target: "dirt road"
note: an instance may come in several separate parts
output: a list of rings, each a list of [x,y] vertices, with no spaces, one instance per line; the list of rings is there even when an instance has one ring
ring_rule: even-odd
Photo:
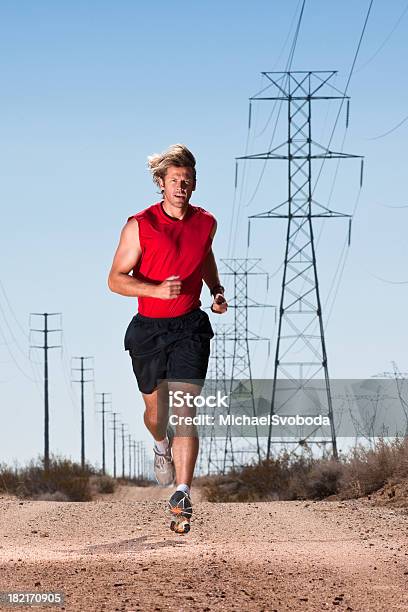
[[[193,498],[195,516],[190,534],[180,537],[170,531],[164,509],[168,490],[123,488],[114,495],[91,503],[71,503],[20,501],[0,497],[0,591],[62,591],[66,595],[63,609],[70,611],[139,611],[162,610],[291,611],[348,610],[359,611],[408,610],[408,511],[372,507],[369,502],[276,502],[245,504],[212,504],[199,501],[197,490]],[[53,608],[35,607],[40,610]]]

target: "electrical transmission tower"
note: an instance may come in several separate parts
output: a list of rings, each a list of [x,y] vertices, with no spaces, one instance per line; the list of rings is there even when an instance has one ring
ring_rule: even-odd
[[[227,359],[232,359],[232,354],[227,351],[227,338],[234,337],[233,330],[230,326],[224,324],[216,327],[212,346],[215,350],[211,356],[210,355],[212,368],[212,378],[215,384],[215,393],[218,389],[223,395],[227,395],[229,389],[227,389],[227,381],[230,377],[227,368]],[[216,435],[215,426],[216,408],[214,407],[211,415],[214,423],[210,428],[208,441],[207,468],[207,473],[210,474],[211,472],[222,473],[224,465],[224,457],[225,439]]]
[[[408,380],[408,373],[400,371],[396,362],[392,361],[393,372],[384,372],[378,376],[382,378],[392,379],[395,381],[398,398],[404,415],[405,421],[405,428],[404,437],[408,439],[408,388],[407,384]]]
[[[292,380],[294,393],[300,392],[308,381],[320,375],[324,380],[325,406],[319,405],[320,413],[330,418],[330,438],[310,441],[319,444],[331,443],[333,456],[337,458],[337,451],[322,313],[316,261],[315,244],[313,230],[313,218],[351,217],[349,215],[333,211],[313,199],[314,187],[312,181],[312,161],[318,160],[336,159],[357,158],[361,156],[332,151],[312,139],[312,102],[319,100],[343,100],[349,98],[329,83],[336,71],[296,71],[292,72],[267,72],[261,73],[269,80],[268,86],[251,98],[250,102],[259,100],[280,101],[287,104],[287,140],[265,153],[244,156],[236,159],[265,160],[285,160],[288,165],[288,199],[270,210],[250,217],[265,219],[288,219],[274,368],[271,415],[279,413],[281,408],[276,394],[278,378]],[[270,425],[266,457],[270,456],[272,437],[272,427]]]
[[[85,408],[84,387],[85,383],[93,382],[93,378],[85,379],[85,373],[90,371],[93,373],[94,368],[85,368],[83,363],[87,360],[93,359],[93,357],[87,357],[82,356],[78,357],[72,357],[73,360],[80,360],[80,367],[78,368],[71,367],[72,372],[78,371],[81,373],[80,380],[73,379],[72,382],[76,383],[80,383],[81,387],[81,465],[84,470],[85,464]]]
[[[209,455],[211,431],[215,428],[204,424],[199,428],[199,451],[195,470],[198,476],[202,476],[209,473],[207,466],[207,459]],[[205,383],[205,388],[208,393],[212,394],[216,394],[215,377],[215,364],[211,354],[210,356]],[[216,333],[214,330],[214,338],[212,344],[213,347],[214,345],[216,337]],[[204,409],[204,414],[207,412]],[[200,414],[200,409],[198,411]]]
[[[228,302],[229,308],[234,308],[234,324],[232,334],[225,337],[233,342],[230,393],[229,404],[229,415],[232,405],[237,414],[246,414],[250,404],[250,416],[256,416],[256,411],[250,357],[249,342],[269,340],[250,331],[248,327],[248,312],[249,308],[267,307],[272,305],[260,304],[248,296],[248,276],[268,276],[259,266],[260,259],[235,258],[221,260],[225,270],[221,271],[222,276],[233,276],[234,283],[233,298]],[[233,442],[232,428],[228,424],[225,439],[223,463],[223,474],[229,468],[234,468],[246,464],[251,455],[255,455],[258,462],[262,460],[262,454],[258,433],[258,429],[255,425],[255,440],[245,438],[242,431],[238,440],[242,441],[246,440],[245,448],[238,448],[237,441]],[[242,392],[242,387],[236,387],[237,380],[246,380],[246,386],[247,398],[243,399]]]
[[[61,313],[30,313],[30,339],[32,332],[40,333],[44,334],[44,345],[31,344],[31,339],[30,342],[30,348],[44,349],[44,470],[49,470],[49,395],[48,358],[48,349],[61,348],[61,345],[50,345],[48,342],[48,333],[61,332],[62,328],[56,329],[49,329],[48,322],[49,317],[60,316],[61,318]],[[44,318],[44,329],[31,328],[31,316],[39,316]]]

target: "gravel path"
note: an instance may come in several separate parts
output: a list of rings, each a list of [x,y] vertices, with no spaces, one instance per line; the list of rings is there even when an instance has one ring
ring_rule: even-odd
[[[194,517],[190,534],[181,537],[170,531],[164,505],[170,491],[156,488],[139,489],[122,487],[116,494],[91,503],[64,503],[0,498],[0,591],[61,591],[65,593],[65,605],[56,609],[85,612],[122,610],[131,611],[169,610],[284,611],[354,610],[362,612],[408,610],[408,515],[406,510],[374,507],[367,501],[327,502],[276,502],[232,504],[213,504],[201,501],[197,491],[193,493]],[[38,605],[35,610],[53,610]]]

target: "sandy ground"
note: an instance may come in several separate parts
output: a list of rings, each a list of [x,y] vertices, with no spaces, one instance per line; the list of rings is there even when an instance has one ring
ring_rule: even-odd
[[[408,510],[373,507],[369,501],[326,502],[275,502],[243,504],[212,504],[199,500],[198,490],[193,491],[194,517],[190,534],[180,537],[169,530],[165,506],[170,491],[156,488],[141,489],[122,487],[116,494],[90,503],[36,502],[0,497],[0,591],[26,592],[61,591],[65,593],[65,606],[53,608],[74,611],[156,611],[165,610],[288,611],[351,610],[364,612],[408,609]],[[35,610],[51,610],[42,605]]]

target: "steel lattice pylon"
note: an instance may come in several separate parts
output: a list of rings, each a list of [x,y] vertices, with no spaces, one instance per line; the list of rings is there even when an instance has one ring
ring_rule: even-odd
[[[223,267],[222,276],[232,275],[234,280],[233,298],[229,302],[229,307],[234,309],[234,322],[233,333],[226,338],[233,341],[232,362],[230,388],[230,404],[238,412],[247,413],[249,399],[251,416],[256,416],[255,402],[253,389],[249,343],[250,341],[269,340],[250,331],[248,327],[248,309],[255,307],[266,307],[271,305],[260,304],[248,296],[248,275],[268,275],[258,267],[261,259],[235,258],[233,259],[222,259]],[[245,465],[250,457],[255,455],[258,462],[263,458],[257,428],[254,439],[245,438],[242,431],[239,439],[240,443],[234,442],[231,427],[227,426],[225,441],[223,465],[223,473],[232,468]],[[246,380],[246,401],[242,401],[242,389],[235,383],[240,380]],[[242,442],[247,443],[243,448]],[[237,447],[241,444],[241,448]]]
[[[342,100],[347,98],[329,83],[336,71],[298,71],[294,72],[262,72],[271,84],[249,100],[279,100],[287,103],[287,121],[288,125],[287,140],[266,153],[245,156],[237,159],[287,160],[288,166],[288,200],[266,212],[254,215],[249,218],[284,218],[288,220],[274,368],[271,414],[278,413],[281,408],[277,401],[277,381],[282,378],[293,382],[294,395],[305,387],[306,383],[320,376],[324,381],[326,404],[320,412],[329,417],[331,426],[331,439],[310,440],[317,443],[331,443],[334,457],[337,457],[337,451],[322,313],[316,259],[312,219],[318,217],[350,217],[346,214],[334,212],[313,199],[312,160],[357,158],[361,156],[332,151],[313,141],[311,125],[312,101],[333,99]],[[268,441],[267,458],[270,454],[273,432],[270,425]]]
[[[224,395],[228,394],[227,383],[229,376],[229,370],[227,370],[227,362],[232,356],[227,350],[227,340],[232,334],[232,330],[230,326],[226,325],[220,325],[215,328],[215,335],[213,343],[214,353],[211,357],[213,364],[212,373],[213,371],[214,395],[218,390]],[[225,438],[216,435],[214,424],[210,429],[206,443],[208,448],[207,465],[207,474],[214,472],[223,473],[224,465],[224,454]],[[211,414],[215,421],[217,409],[214,407]]]

